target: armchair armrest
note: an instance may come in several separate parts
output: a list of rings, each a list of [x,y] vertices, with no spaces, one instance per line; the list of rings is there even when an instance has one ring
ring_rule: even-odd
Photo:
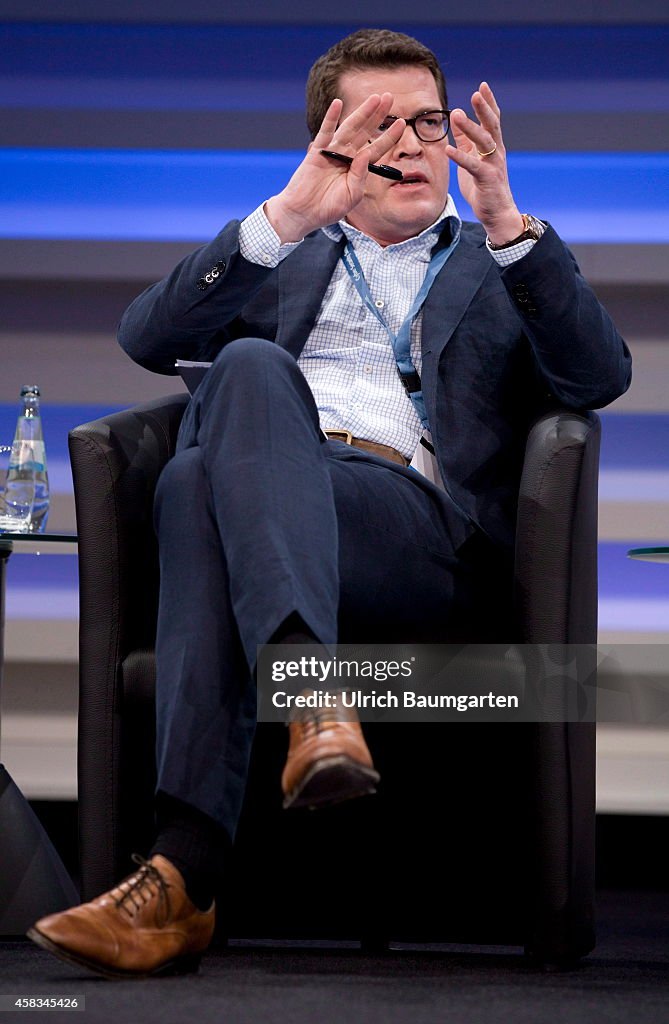
[[[591,412],[556,410],[542,416],[533,426],[528,438],[519,494],[515,559],[515,595],[518,621],[522,632],[521,641],[528,643],[551,643],[594,644],[597,638],[597,512],[599,452],[601,425],[598,416]]]
[[[597,644],[597,511],[600,421],[595,413],[557,410],[540,417],[529,433],[519,495],[515,563],[515,595],[521,642],[529,644]],[[584,955],[594,944],[595,725],[591,722],[538,723],[530,728],[533,775],[529,801],[532,809],[534,858],[530,890],[533,909],[526,951],[546,960]],[[595,647],[581,654],[596,666]]]
[[[69,446],[74,482],[79,542],[81,613],[87,618],[83,635],[92,637],[96,646],[113,644],[121,658],[129,651],[146,645],[153,646],[155,631],[155,608],[146,608],[146,594],[156,589],[147,587],[137,588],[132,583],[140,575],[157,576],[157,551],[153,535],[152,512],[155,487],[162,468],[174,452],[178,429],[189,395],[179,394],[145,403],[77,427],[69,434]],[[109,623],[109,608],[119,609],[118,619]],[[111,627],[117,631],[116,637],[106,633]]]
[[[154,646],[158,589],[158,556],[152,521],[153,500],[156,483],[162,468],[174,452],[179,425],[190,396],[181,393],[140,405],[76,427],[68,437],[74,482],[79,544],[80,630],[79,658],[80,694],[78,758],[79,768],[80,838],[84,893],[89,896],[108,887],[109,877],[115,877],[122,857],[119,822],[128,812],[120,807],[123,779],[124,749],[131,741],[132,716],[123,713],[124,696],[123,665],[126,656]],[[140,803],[145,788],[150,792],[151,778],[141,777],[132,791]],[[144,734],[140,743],[152,759],[152,737]]]

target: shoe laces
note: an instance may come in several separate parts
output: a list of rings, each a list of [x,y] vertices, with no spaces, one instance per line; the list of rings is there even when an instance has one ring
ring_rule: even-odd
[[[321,707],[319,708],[308,708],[298,709],[292,720],[300,724],[302,733],[305,738],[315,733],[317,734],[326,729],[331,729],[343,724],[357,721],[356,713],[342,707],[336,708]]]
[[[115,906],[126,911],[131,918],[135,916],[136,912],[158,895],[158,906],[156,914],[156,925],[161,928],[169,918],[169,896],[167,891],[170,885],[163,877],[158,869],[149,861],[138,854],[132,854],[131,860],[139,866],[139,870],[120,883],[115,892],[121,893],[115,899]],[[127,904],[132,903],[132,908]]]

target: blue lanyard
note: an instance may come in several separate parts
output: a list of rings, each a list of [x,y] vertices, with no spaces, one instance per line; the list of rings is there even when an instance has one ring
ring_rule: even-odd
[[[461,224],[458,220],[453,239],[447,248],[441,250],[432,256],[425,278],[397,335],[391,331],[380,311],[375,305],[359,261],[352,244],[348,240],[341,258],[348,274],[365,306],[376,318],[386,331],[391,342],[400,379],[412,403],[424,429],[430,429],[422,392],[421,380],[412,361],[410,347],[412,322],[420,310],[438,274],[452,254],[460,239]]]

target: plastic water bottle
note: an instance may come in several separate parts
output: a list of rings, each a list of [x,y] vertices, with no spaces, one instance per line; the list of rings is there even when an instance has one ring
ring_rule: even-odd
[[[49,486],[46,461],[46,455],[40,411],[40,390],[35,385],[22,387],[20,398],[22,407],[18,418],[5,486],[6,502],[18,508],[32,499],[32,510],[28,532],[33,533],[43,532],[46,526],[49,507]]]

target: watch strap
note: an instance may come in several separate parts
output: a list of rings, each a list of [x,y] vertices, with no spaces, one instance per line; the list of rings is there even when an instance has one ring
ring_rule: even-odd
[[[524,213],[520,215],[523,219],[524,229],[516,238],[502,244],[494,244],[489,241],[487,243],[490,250],[497,251],[505,249],[527,240],[537,241],[542,236],[545,230],[545,225],[531,214]]]

